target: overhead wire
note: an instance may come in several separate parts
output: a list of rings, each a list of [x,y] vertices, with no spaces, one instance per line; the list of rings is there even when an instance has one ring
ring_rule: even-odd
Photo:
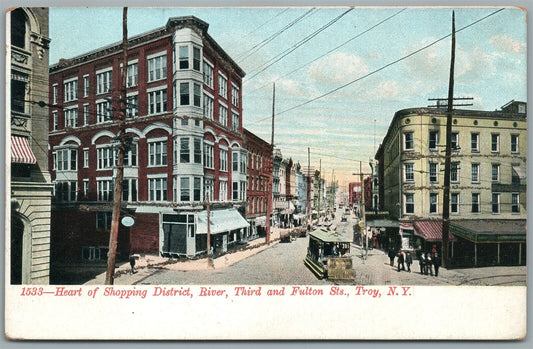
[[[284,114],[288,112],[306,105],[314,101],[322,98],[332,94],[353,84],[377,73],[393,65],[413,56],[426,49],[438,43],[451,36],[453,34],[450,33],[410,53],[387,64],[371,72],[342,85],[314,98],[302,103],[279,112],[274,115],[278,116]],[[464,30],[496,14],[506,9],[505,8],[501,8],[457,30],[456,29],[456,33]],[[253,122],[252,123],[256,123],[270,119],[270,117],[266,117]]]

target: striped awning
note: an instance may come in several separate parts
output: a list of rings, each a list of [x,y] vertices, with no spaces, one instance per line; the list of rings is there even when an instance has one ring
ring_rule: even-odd
[[[415,229],[414,234],[421,237],[427,241],[442,241],[442,221],[414,221],[413,225]],[[450,232],[449,237],[449,241],[454,241],[455,238]]]
[[[36,164],[36,159],[30,147],[28,139],[24,137],[12,136],[11,139],[11,162],[13,163],[32,164]]]

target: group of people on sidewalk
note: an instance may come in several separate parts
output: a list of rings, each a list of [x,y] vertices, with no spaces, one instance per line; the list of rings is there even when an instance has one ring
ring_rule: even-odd
[[[416,250],[416,256],[419,262],[420,270],[420,274],[425,275],[438,276],[440,265],[441,267],[441,258],[437,252],[435,248],[430,252],[425,252],[421,250]],[[390,262],[390,266],[393,267],[395,259],[397,258],[397,269],[399,273],[402,270],[406,271],[406,265],[407,267],[407,272],[411,272],[411,266],[413,263],[413,257],[410,251],[401,251],[397,252],[393,249],[389,249],[388,255]]]

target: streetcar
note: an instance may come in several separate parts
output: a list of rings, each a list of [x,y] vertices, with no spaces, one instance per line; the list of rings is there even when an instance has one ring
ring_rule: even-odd
[[[304,264],[320,279],[325,278],[334,281],[347,281],[352,282],[355,278],[355,274],[352,263],[352,259],[349,254],[351,241],[334,231],[319,228],[309,233],[309,245],[307,250],[307,254],[304,260]]]

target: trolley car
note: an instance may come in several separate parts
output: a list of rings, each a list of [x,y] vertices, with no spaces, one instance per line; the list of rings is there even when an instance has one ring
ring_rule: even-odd
[[[305,265],[318,277],[338,280],[351,281],[355,280],[355,274],[353,269],[351,256],[349,256],[350,248],[350,240],[333,231],[321,229],[317,229],[309,234],[309,245],[307,251],[307,255],[304,261]],[[336,270],[331,270],[333,268]]]

